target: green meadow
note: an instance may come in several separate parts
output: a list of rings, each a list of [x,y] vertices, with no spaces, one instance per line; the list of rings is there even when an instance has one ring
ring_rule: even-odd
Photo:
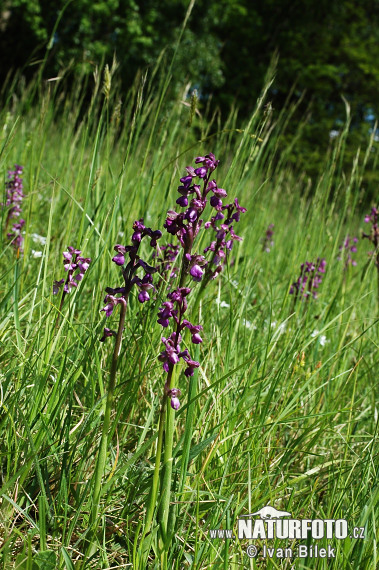
[[[343,129],[331,140],[317,179],[297,170],[286,134],[296,108],[272,109],[267,94],[270,76],[250,118],[241,120],[235,108],[224,121],[210,101],[191,102],[189,89],[175,92],[160,68],[138,76],[127,92],[121,91],[117,80],[102,71],[68,91],[65,78],[23,85],[21,80],[4,87],[0,121],[0,169],[4,204],[7,173],[16,164],[23,165],[24,253],[17,252],[5,234],[6,209],[3,205],[0,264],[0,564],[5,570],[147,568],[192,569],[373,569],[378,567],[378,341],[378,274],[369,240],[360,238],[370,227],[363,219],[373,206],[365,193],[365,168],[375,169],[379,151],[373,135],[346,160],[350,131],[349,107]],[[203,341],[196,349],[200,365],[190,382],[179,365],[177,379],[181,403],[179,411],[170,410],[173,432],[169,527],[164,534],[159,521],[159,502],[165,490],[163,472],[150,530],[144,534],[148,497],[152,485],[157,449],[157,431],[166,375],[158,358],[165,332],[156,320],[166,293],[160,286],[143,305],[131,291],[116,378],[98,510],[92,523],[95,476],[106,403],[114,339],[100,342],[104,327],[118,328],[118,307],[108,320],[103,312],[105,288],[121,285],[119,268],[112,262],[114,244],[130,245],[133,221],[143,218],[147,226],[163,231],[160,246],[176,240],[163,229],[168,209],[175,209],[179,180],[197,156],[212,152],[221,162],[214,175],[219,185],[248,210],[234,229],[244,240],[235,243],[222,272],[197,299],[198,284],[193,282],[187,317],[203,327]],[[293,519],[346,519],[350,528],[364,528],[364,538],[288,540],[238,539],[236,519],[268,505],[291,513]],[[93,260],[83,279],[60,306],[60,295],[53,295],[53,281],[65,277],[62,254],[71,245]],[[326,258],[326,270],[315,297],[304,300],[289,293],[299,275],[302,262]],[[297,548],[301,544],[335,548],[335,558],[265,558],[262,546]],[[348,236],[358,237],[355,266],[348,264],[340,247]],[[210,529],[234,529],[235,539],[210,538]],[[274,224],[273,244],[267,252],[263,241],[269,224]],[[199,253],[208,245],[210,237],[201,231],[195,248]],[[144,259],[153,264],[151,248],[141,244]],[[245,551],[251,542],[257,547],[258,555],[250,559]],[[300,142],[304,124],[299,122],[293,141]]]

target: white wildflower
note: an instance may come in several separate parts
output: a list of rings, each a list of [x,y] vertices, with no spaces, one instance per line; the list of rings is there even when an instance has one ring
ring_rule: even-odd
[[[223,301],[220,301],[219,297],[218,299],[217,297],[216,302],[219,306],[221,308],[230,308],[230,305],[227,303]]]
[[[287,326],[287,322],[285,321],[281,323],[278,325],[277,321],[272,321],[271,323],[271,327],[273,328],[277,328],[277,329],[280,333],[281,334],[285,331]]]
[[[30,236],[34,242],[39,244],[43,246],[46,244],[47,238],[43,236],[41,236],[35,233],[34,233],[30,235]]]
[[[319,335],[319,331],[317,330],[316,330],[311,333],[311,337],[314,338],[318,336],[318,340],[321,346],[325,346],[325,345],[328,341],[326,336],[324,335],[317,336]]]
[[[33,258],[41,258],[43,254],[43,252],[41,251],[31,250],[31,254]]]

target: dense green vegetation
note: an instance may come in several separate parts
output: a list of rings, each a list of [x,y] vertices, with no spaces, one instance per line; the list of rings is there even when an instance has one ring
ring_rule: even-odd
[[[278,59],[277,73],[266,100],[279,112],[288,102],[296,104],[294,118],[287,132],[287,142],[292,144],[291,161],[313,177],[317,176],[330,141],[330,133],[338,136],[346,119],[344,97],[351,109],[351,132],[346,164],[350,163],[358,145],[365,147],[377,119],[379,67],[379,6],[376,0],[305,1],[271,0],[226,0],[203,2],[145,0],[141,2],[133,0],[87,1],[6,0],[0,15],[0,50],[1,56],[0,79],[5,80],[10,70],[21,72],[28,80],[34,75],[37,62],[44,60],[42,76],[46,79],[70,73],[71,88],[76,89],[78,79],[84,71],[90,78],[99,64],[111,63],[116,53],[124,93],[128,90],[138,72],[153,68],[160,57],[168,65],[180,39],[181,48],[170,71],[173,101],[187,87],[187,95],[197,87],[203,109],[208,104],[221,111],[224,121],[232,104],[246,117],[250,115],[261,92],[267,69],[273,57]],[[367,165],[365,183],[373,194],[377,182],[375,172]],[[307,117],[301,145],[294,142],[297,124]]]
[[[374,137],[351,159],[345,154],[349,144],[349,122],[340,127],[341,135],[331,140],[318,176],[312,181],[295,167],[286,133],[289,128],[300,146],[304,139],[304,124],[294,124],[294,107],[290,104],[281,112],[267,108],[270,82],[250,117],[244,122],[233,109],[223,123],[212,108],[196,110],[186,105],[181,90],[174,100],[162,68],[137,79],[127,92],[119,90],[119,79],[100,69],[93,83],[81,80],[74,91],[62,81],[15,86],[0,114],[0,170],[5,184],[7,171],[16,163],[24,165],[24,254],[17,258],[3,231],[0,258],[0,446],[0,559],[3,568],[160,568],[160,534],[154,523],[149,548],[142,547],[141,537],[156,453],[156,433],[165,378],[158,356],[162,348],[157,316],[162,297],[140,306],[134,292],[129,305],[117,381],[96,537],[98,546],[92,560],[85,561],[97,455],[109,375],[112,341],[99,343],[106,320],[101,310],[106,286],[113,286],[119,275],[111,259],[115,243],[129,244],[133,220],[143,217],[150,226],[162,229],[167,210],[175,206],[178,181],[195,156],[212,151],[221,160],[216,181],[248,209],[237,228],[244,241],[236,244],[226,270],[207,289],[193,319],[203,325],[203,342],[199,347],[198,397],[189,402],[187,377],[179,375],[182,406],[175,415],[172,503],[177,512],[168,553],[168,568],[264,568],[371,569],[377,567],[378,498],[377,475],[378,442],[377,379],[379,339],[377,273],[368,241],[359,239],[356,268],[338,261],[339,247],[347,235],[360,237],[368,198],[364,179],[366,166],[374,168],[377,155]],[[269,504],[291,512],[294,518],[345,518],[353,526],[365,527],[365,540],[318,541],[323,547],[332,542],[337,558],[276,561],[246,558],[246,541],[209,539],[210,528],[236,528],[237,517]],[[79,287],[68,295],[58,321],[59,299],[51,294],[53,281],[62,278],[62,253],[72,244],[93,260]],[[298,276],[301,262],[324,257],[328,266],[316,300],[294,303],[289,288]],[[189,461],[182,489],[178,489],[185,437],[190,440]],[[269,224],[275,224],[274,243],[267,253],[261,241]],[[172,241],[165,232],[161,240]]]

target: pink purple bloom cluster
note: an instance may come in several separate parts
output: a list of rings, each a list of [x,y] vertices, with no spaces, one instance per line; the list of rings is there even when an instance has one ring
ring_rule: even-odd
[[[369,239],[372,243],[376,250],[369,252],[369,255],[374,255],[376,251],[376,258],[375,263],[379,269],[379,254],[378,250],[379,244],[379,211],[377,207],[373,207],[370,214],[366,215],[364,219],[365,223],[371,223],[371,229],[369,234],[363,232],[363,238]]]
[[[174,330],[169,337],[161,338],[165,348],[161,353],[159,359],[168,375],[164,391],[171,399],[171,406],[175,409],[179,409],[178,388],[169,388],[173,366],[179,363],[181,358],[186,364],[184,375],[191,376],[200,363],[191,359],[188,349],[181,350],[182,332],[186,327],[190,332],[192,343],[197,344],[203,342],[200,335],[201,325],[194,325],[184,318],[184,314],[187,309],[187,297],[192,290],[188,287],[184,287],[186,277],[190,276],[194,282],[202,282],[202,288],[222,270],[227,253],[231,249],[235,240],[242,240],[234,233],[233,224],[240,220],[240,215],[247,210],[239,205],[237,198],[230,204],[224,204],[223,199],[227,198],[227,192],[218,186],[212,175],[219,164],[213,153],[195,158],[196,167],[186,166],[187,175],[181,178],[178,190],[180,196],[175,202],[186,211],[179,213],[173,210],[168,211],[167,218],[164,226],[170,234],[177,237],[183,250],[182,266],[180,274],[179,287],[167,295],[167,301],[162,304],[158,316],[158,323],[166,329],[171,318],[174,322]],[[201,253],[192,253],[194,242],[202,225],[205,229],[212,228],[215,232],[215,240]],[[208,202],[215,212],[211,220],[205,223],[201,217]],[[204,256],[211,251],[210,261]]]
[[[70,293],[71,289],[77,287],[79,282],[81,281],[91,262],[90,258],[80,257],[81,251],[69,245],[68,251],[63,252],[63,262],[64,268],[67,273],[67,278],[59,281],[54,281],[53,288],[53,294],[55,295],[59,293],[60,288],[64,285],[63,289],[65,293]]]
[[[23,167],[16,164],[13,171],[8,171],[8,177],[9,181],[6,184],[6,201],[5,206],[8,210],[5,227],[7,227],[9,223],[12,219],[19,219],[13,225],[10,232],[7,233],[7,237],[12,243],[13,247],[21,253],[23,252],[23,243],[24,239],[22,235],[22,230],[25,224],[25,220],[21,218],[22,205],[22,201],[24,197],[23,188],[23,184],[21,176],[23,171]]]
[[[351,263],[352,267],[357,265],[357,261],[353,258],[352,254],[357,253],[357,248],[356,244],[358,243],[358,238],[353,236],[353,238],[348,235],[341,246],[339,248],[340,253],[337,259],[340,261],[343,260],[345,270]]]
[[[263,238],[261,238],[262,248],[262,250],[268,253],[272,250],[271,249],[274,245],[273,234],[274,236],[274,224],[270,224],[267,229]]]
[[[180,196],[176,201],[180,207],[186,208],[185,212],[178,213],[172,210],[168,211],[165,227],[170,234],[177,236],[184,250],[183,267],[183,275],[190,275],[194,281],[200,282],[206,272],[206,280],[214,278],[222,269],[226,254],[226,250],[232,250],[233,240],[242,240],[234,233],[233,223],[239,221],[241,213],[246,213],[246,209],[240,206],[236,197],[233,204],[223,204],[223,199],[227,197],[227,192],[223,189],[218,187],[217,182],[210,177],[219,164],[219,160],[216,160],[214,154],[209,154],[195,158],[195,164],[201,165],[196,168],[192,166],[186,166],[187,175],[180,179],[181,185],[177,188]],[[209,205],[216,210],[216,214],[212,217],[211,221],[204,224],[205,229],[212,227],[216,233],[216,239],[203,252],[213,251],[211,263],[217,266],[214,270],[208,269],[209,263],[203,255],[191,253],[194,241],[203,223],[201,216],[208,202],[210,194]]]
[[[154,231],[146,227],[143,223],[143,218],[134,222],[133,227],[134,232],[131,239],[133,245],[129,246],[125,246],[118,244],[113,247],[117,254],[111,259],[114,263],[122,268],[122,274],[124,281],[124,286],[114,288],[108,287],[106,289],[107,294],[104,301],[106,303],[103,309],[107,317],[111,316],[116,305],[121,303],[125,303],[134,284],[139,288],[138,300],[142,303],[148,301],[150,297],[148,291],[154,289],[152,274],[158,270],[149,265],[139,257],[138,252],[142,239],[147,235],[150,239],[150,247],[156,247],[157,241],[163,234],[158,230]],[[115,332],[105,327],[103,336],[101,340],[103,342],[107,337],[114,336]],[[142,278],[136,275],[137,270],[142,268],[144,275]]]
[[[301,265],[301,270],[300,275],[296,281],[291,286],[289,293],[295,295],[295,298],[301,297],[307,299],[311,297],[316,298],[317,296],[317,290],[322,281],[323,274],[325,273],[326,263],[325,259],[318,258],[316,263],[306,261],[306,262]]]
[[[202,224],[200,217],[206,206],[207,202],[207,194],[212,191],[211,205],[227,195],[224,189],[218,188],[215,181],[210,182],[210,177],[212,173],[217,167],[219,162],[212,153],[203,157],[198,157],[194,160],[196,164],[202,164],[202,166],[195,168],[191,166],[186,167],[187,175],[180,179],[181,185],[177,188],[180,196],[176,201],[180,207],[187,208],[185,212],[179,213],[172,210],[168,211],[166,222],[164,226],[170,234],[177,236],[181,244],[186,251],[190,250]]]
[[[205,283],[214,278],[222,271],[224,264],[227,252],[232,250],[234,241],[242,241],[241,237],[235,234],[232,223],[240,221],[240,214],[246,212],[246,208],[240,206],[236,197],[234,203],[222,206],[215,216],[212,217],[210,222],[205,222],[205,228],[212,227],[216,234],[216,240],[212,241],[210,245],[204,249],[204,253],[211,251],[213,254],[210,263],[206,263],[205,277],[204,278]],[[222,222],[218,227],[217,224],[221,219]],[[222,214],[223,211],[226,215]],[[216,266],[215,268],[211,266]]]
[[[179,245],[174,245],[170,243],[164,246],[160,245],[157,252],[154,252],[153,256],[156,260],[156,265],[157,271],[165,281],[166,280],[174,279],[178,276],[179,268],[173,265],[179,253],[180,247]]]
[[[165,328],[169,327],[169,320],[172,319],[175,324],[174,326],[175,330],[168,338],[162,337],[162,342],[165,348],[158,357],[163,364],[163,369],[169,374],[172,370],[173,366],[179,363],[181,358],[185,361],[186,365],[184,373],[187,377],[194,375],[194,369],[200,366],[199,362],[192,360],[189,353],[188,349],[181,350],[182,337],[181,332],[186,328],[190,330],[192,343],[197,344],[201,343],[202,339],[199,332],[203,329],[201,325],[194,325],[187,320],[183,318],[188,306],[186,298],[192,290],[187,287],[181,287],[168,294],[168,301],[164,302],[158,313],[158,323]],[[171,405],[174,409],[178,409],[180,404],[177,395],[173,396],[171,391],[176,389],[169,389],[166,383],[166,393],[172,396]]]

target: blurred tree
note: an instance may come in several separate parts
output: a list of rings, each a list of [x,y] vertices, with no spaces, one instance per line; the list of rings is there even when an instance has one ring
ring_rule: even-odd
[[[272,105],[279,112],[292,91],[291,100],[296,103],[306,93],[295,117],[299,120],[310,107],[311,118],[301,141],[301,148],[294,149],[293,161],[299,164],[299,158],[304,158],[304,164],[308,164],[311,155],[315,169],[320,165],[318,159],[330,142],[330,135],[337,137],[345,118],[345,106],[341,94],[347,99],[351,107],[352,125],[356,130],[356,143],[367,135],[378,117],[379,101],[379,0],[337,0],[333,2],[326,0],[253,0],[222,0],[212,5],[214,26],[211,31],[224,39],[220,53],[225,84],[222,89],[216,89],[213,95],[223,108],[228,108],[232,101],[237,101],[244,111],[250,112],[254,107],[256,98],[260,91],[263,79],[273,53],[278,52],[279,62],[275,81],[270,94]],[[292,122],[294,131],[297,127],[296,120]]]
[[[359,140],[373,127],[379,109],[379,0],[240,0],[196,1],[184,33],[172,72],[174,85],[181,86],[189,82],[198,89],[202,101],[212,94],[214,103],[226,114],[234,102],[245,116],[251,112],[262,88],[265,75],[274,52],[279,55],[278,71],[270,93],[272,105],[278,113],[290,95],[290,102],[298,102],[306,91],[292,125],[293,129],[310,106],[312,115],[299,148],[294,148],[293,160],[295,165],[302,161],[310,168],[318,166],[317,156],[321,156],[330,142],[330,134],[337,136],[345,116],[345,107],[341,94],[350,102],[353,125]],[[110,63],[115,52],[119,65],[119,74],[126,89],[130,85],[138,69],[153,65],[163,50],[170,61],[188,6],[188,0],[172,0],[166,3],[155,0],[56,0],[5,0],[0,11],[0,78],[4,80],[10,69],[21,69],[28,79],[35,71],[35,64],[46,57],[44,77],[53,76],[66,67],[92,72],[101,61]]]

